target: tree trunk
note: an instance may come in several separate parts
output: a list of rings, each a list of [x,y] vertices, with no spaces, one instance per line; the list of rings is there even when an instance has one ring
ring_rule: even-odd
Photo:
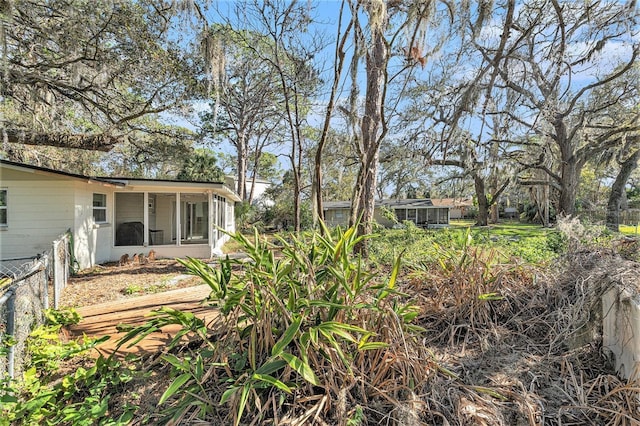
[[[617,232],[619,231],[619,213],[621,202],[623,198],[624,190],[626,184],[632,172],[637,168],[640,157],[640,150],[637,150],[626,160],[622,164],[619,172],[612,186],[607,206],[606,225],[610,230]]]
[[[474,173],[474,183],[476,195],[478,203],[478,215],[477,217],[476,226],[487,226],[488,222],[488,209],[489,207],[485,191],[485,187],[484,180],[478,175]]]
[[[374,219],[378,161],[378,152],[376,151],[371,158],[367,158],[361,165],[352,199],[352,214],[350,224],[352,226],[358,223],[358,235],[366,235],[372,232]],[[362,254],[366,254],[366,246],[363,245],[358,248]]]
[[[561,158],[561,168],[559,186],[560,184],[560,192],[557,213],[563,215],[569,216],[575,214],[575,203],[576,199],[580,173],[582,167],[574,151],[572,142],[567,135],[567,130],[564,122],[562,116],[558,116],[555,121],[554,125],[555,131],[555,136],[554,140],[560,150]]]
[[[237,142],[237,192],[241,200],[245,201],[246,197],[246,186],[247,164],[247,155],[246,142],[244,133],[241,133]]]
[[[561,187],[558,206],[558,214],[562,214],[567,216],[575,214],[575,206],[577,191],[579,183],[579,177],[580,169],[574,157],[567,160],[563,160],[560,184]]]
[[[373,7],[368,10],[369,16],[371,36],[370,47],[366,55],[366,89],[364,114],[361,121],[361,159],[357,182],[352,201],[352,223],[359,218],[358,235],[362,236],[372,232],[375,205],[376,183],[379,158],[379,151],[381,140],[384,135],[383,116],[384,98],[386,79],[386,67],[388,60],[388,48],[383,32],[386,26],[387,18],[387,12],[382,2],[380,9]],[[367,255],[366,239],[363,239],[356,250],[364,256]]]
[[[548,183],[543,187],[543,206],[542,223],[545,228],[550,226],[550,183],[550,177],[547,173],[545,177]]]
[[[491,202],[490,213],[490,219],[491,223],[498,223],[499,221],[499,207],[498,203],[493,202],[492,204]]]
[[[323,180],[322,171],[322,163],[323,151],[327,141],[330,127],[330,123],[335,104],[335,100],[338,90],[345,57],[344,47],[353,24],[352,20],[348,25],[341,39],[337,40],[335,56],[334,78],[330,95],[329,101],[326,108],[322,132],[318,144],[315,156],[314,171],[312,182],[312,214],[314,228],[318,221],[324,221],[322,185]],[[342,7],[341,9],[338,28],[342,20]]]
[[[253,162],[253,167],[251,179],[251,188],[248,195],[248,204],[251,205],[253,201],[255,195],[256,181],[259,169],[259,165],[262,154],[262,146],[258,143],[255,148]]]
[[[311,196],[312,200],[312,222],[314,227],[316,227],[319,221],[324,220],[323,203],[323,198],[321,189],[322,181],[322,172],[321,168],[322,154],[318,155],[316,153],[316,157],[314,167],[314,172],[312,180]]]
[[[249,192],[248,200],[248,204],[251,205],[253,203],[253,199],[255,194],[256,180],[256,173],[254,172],[251,179],[251,188]]]
[[[490,223],[498,223],[499,219],[499,205],[497,195],[498,190],[497,173],[495,169],[496,168],[492,168],[490,178],[490,188],[489,192],[491,200],[488,200],[489,216]]]
[[[299,123],[297,123],[296,128],[298,150],[297,165],[294,171],[294,194],[295,198],[294,203],[294,228],[297,233],[301,231],[301,205],[302,183],[302,158],[303,154],[302,137]],[[299,116],[296,107],[296,117]]]

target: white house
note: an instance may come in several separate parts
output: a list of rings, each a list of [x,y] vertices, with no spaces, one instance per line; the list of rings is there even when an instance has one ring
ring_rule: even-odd
[[[253,205],[260,204],[267,206],[273,206],[274,202],[266,197],[264,192],[272,186],[271,181],[255,178],[247,178],[245,182],[245,189],[247,196],[253,191],[253,198],[252,203]],[[227,176],[226,181],[227,185],[235,189],[237,188],[238,184],[237,176]],[[255,181],[255,187],[253,186]]]
[[[221,183],[191,182],[164,180],[117,178],[93,178],[4,160],[0,160],[0,260],[33,256],[48,249],[52,241],[68,230],[72,231],[74,255],[82,269],[108,261],[117,261],[123,254],[148,253],[152,248],[158,257],[172,258],[190,256],[200,258],[210,258],[219,253],[222,246],[229,237],[219,229],[234,232],[234,203],[240,200],[234,191]]]

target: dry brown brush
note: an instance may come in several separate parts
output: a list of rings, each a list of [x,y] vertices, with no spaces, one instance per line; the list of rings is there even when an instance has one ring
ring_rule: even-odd
[[[429,409],[423,413],[423,420],[429,424],[456,425],[476,424],[497,425],[567,425],[590,424],[640,425],[639,384],[618,379],[603,353],[601,336],[602,318],[601,296],[610,285],[640,286],[638,264],[621,259],[617,254],[615,242],[594,244],[589,238],[572,235],[572,249],[547,270],[538,270],[520,265],[516,262],[501,263],[495,250],[485,250],[469,245],[456,249],[442,249],[443,257],[435,262],[414,265],[404,281],[407,291],[418,294],[420,307],[419,324],[427,330],[424,341],[436,362],[451,371],[451,376],[436,375],[424,384],[421,394]]]

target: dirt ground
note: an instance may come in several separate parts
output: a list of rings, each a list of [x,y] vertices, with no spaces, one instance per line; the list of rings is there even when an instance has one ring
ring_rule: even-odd
[[[135,264],[120,266],[116,263],[103,264],[90,269],[81,271],[76,275],[72,276],[62,294],[61,307],[66,308],[72,307],[76,308],[105,302],[119,300],[137,296],[188,287],[201,284],[201,279],[187,274],[185,267],[174,260],[168,259],[160,259],[143,265]]]

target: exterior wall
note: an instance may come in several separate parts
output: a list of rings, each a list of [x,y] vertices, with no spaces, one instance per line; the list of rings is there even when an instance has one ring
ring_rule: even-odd
[[[517,218],[518,216],[518,212],[517,208],[513,207],[506,207],[504,210],[504,217],[507,218]]]
[[[74,199],[74,209],[75,213],[73,234],[74,252],[77,261],[82,269],[111,260],[111,249],[113,242],[112,222],[114,201],[113,188],[109,186],[92,183],[87,184],[76,180],[73,184],[75,190]],[[107,199],[107,209],[106,213],[107,223],[96,223],[93,216],[93,193],[105,194]]]
[[[344,227],[348,225],[349,215],[349,209],[339,208],[341,209],[329,209],[325,211],[325,224],[329,227],[343,226]]]
[[[112,248],[114,244],[113,235],[114,235],[112,222],[105,224],[98,224],[94,225],[94,229],[96,241],[96,247],[94,261],[97,264],[107,262],[111,260],[115,260],[115,258],[112,254]]]
[[[0,257],[4,259],[23,257],[30,257],[49,249],[52,241],[69,229],[74,230],[74,189],[66,179],[2,167],[0,171],[0,186],[7,191],[7,227],[0,228]]]
[[[264,193],[271,187],[272,183],[261,179],[256,179],[255,188],[253,188],[252,178],[248,177],[245,182],[245,189],[247,198],[253,189],[253,197],[252,204],[262,204],[268,206],[273,206],[274,202],[265,198]],[[236,176],[227,176],[225,180],[225,184],[229,187],[237,191],[238,181]]]
[[[230,237],[225,234],[214,232],[216,224],[228,232],[235,232],[234,200],[216,201],[221,210],[219,218],[224,222],[219,224],[217,211],[213,212],[210,206],[209,243],[176,245],[171,239],[171,225],[165,223],[168,231],[163,244],[150,246],[146,244],[134,247],[115,247],[115,192],[162,193],[193,193],[206,194],[212,207],[215,191],[183,185],[174,185],[170,182],[153,182],[149,185],[120,188],[110,184],[52,173],[3,165],[0,169],[0,188],[7,190],[7,227],[0,227],[0,259],[32,257],[49,249],[53,240],[69,230],[73,233],[74,255],[80,268],[87,268],[99,263],[118,260],[123,254],[147,253],[154,248],[158,257],[172,258],[190,256],[200,258],[211,258]],[[106,194],[106,223],[95,223],[93,216],[93,193]],[[157,227],[159,223],[153,223],[145,204],[144,213],[148,223],[147,229]],[[155,208],[173,208],[170,202],[165,206],[156,204]]]
[[[34,256],[50,248],[51,242],[68,230],[72,231],[74,255],[81,269],[110,260],[111,234],[108,230],[109,224],[95,224],[93,217],[93,192],[107,194],[107,218],[111,217],[113,199],[111,186],[93,182],[88,183],[80,180],[47,173],[26,171],[3,167],[0,175],[2,188],[6,188],[8,192],[8,226],[0,231],[1,247],[0,255],[3,259]]]
[[[73,243],[74,255],[81,269],[88,268],[96,263],[96,251],[98,243],[96,229],[94,229],[93,208],[92,210],[93,198],[93,193],[89,191],[85,184],[78,182],[70,182],[74,187],[74,216]]]
[[[463,218],[463,212],[461,208],[452,208],[454,209],[450,209],[450,219],[459,219]]]
[[[265,199],[264,194],[269,187],[271,186],[271,182],[261,181],[256,181],[254,191],[253,204],[262,203],[268,206],[273,206],[275,203],[271,200]],[[250,194],[252,189],[252,183],[251,179],[247,179],[247,194]]]

